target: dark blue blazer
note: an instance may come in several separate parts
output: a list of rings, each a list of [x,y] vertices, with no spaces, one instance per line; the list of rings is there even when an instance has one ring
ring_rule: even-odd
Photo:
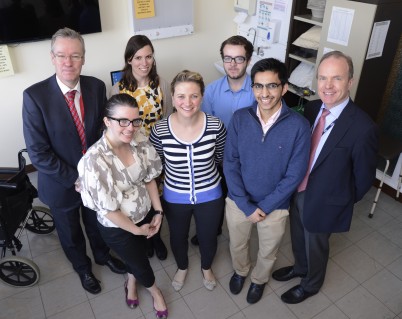
[[[349,230],[351,222],[354,204],[362,198],[372,185],[375,178],[378,147],[378,128],[367,114],[350,100],[335,124],[311,171],[305,193],[305,200],[303,212],[304,227],[310,232],[319,233],[343,232]],[[305,108],[305,116],[313,126],[323,101],[317,100],[308,103]]]
[[[75,191],[74,183],[78,177],[77,165],[82,155],[81,142],[70,112],[63,95],[57,83],[55,74],[53,76],[26,89],[23,93],[23,128],[26,145],[32,163],[38,171],[38,184],[39,198],[46,204],[52,207],[74,208],[81,204],[80,194]],[[106,100],[106,91],[105,84],[100,80],[93,77],[81,76],[80,81],[85,114],[85,128],[87,147],[91,146],[101,135],[101,127],[104,107]]]

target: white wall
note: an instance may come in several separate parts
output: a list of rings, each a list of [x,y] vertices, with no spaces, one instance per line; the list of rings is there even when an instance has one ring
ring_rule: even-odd
[[[153,40],[159,74],[170,82],[174,75],[185,68],[200,72],[207,83],[221,76],[212,64],[219,59],[219,47],[223,40],[236,33],[236,27],[232,20],[235,15],[233,7],[233,0],[194,0],[194,35],[157,40]],[[22,130],[22,120],[21,116],[22,102],[22,93],[25,88],[52,75],[55,72],[50,60],[50,40],[31,43],[25,43],[8,47],[16,75],[0,78],[0,167],[17,167],[17,154],[19,150],[25,147]],[[82,74],[97,76],[105,82],[109,91],[111,85],[109,71],[120,69],[124,65],[123,57],[125,46],[129,38],[133,33],[129,24],[128,7],[128,0],[99,0],[103,32],[84,36],[86,47],[86,62],[83,68]]]

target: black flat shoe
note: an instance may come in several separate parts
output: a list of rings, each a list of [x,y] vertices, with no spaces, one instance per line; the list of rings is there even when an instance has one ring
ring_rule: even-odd
[[[98,280],[96,278],[93,274],[94,273],[87,273],[83,274],[79,274],[82,286],[85,290],[92,294],[97,294],[101,291],[101,287]]]
[[[305,290],[304,289],[301,285],[297,285],[287,291],[283,294],[281,296],[281,300],[286,303],[289,304],[296,304],[300,303],[306,299],[318,293],[319,292],[309,292]]]
[[[264,289],[266,284],[259,284],[251,283],[251,284],[248,291],[246,300],[247,300],[248,303],[253,304],[258,302],[261,298],[263,294]]]
[[[287,281],[292,279],[296,277],[305,277],[305,274],[296,273],[293,266],[288,266],[279,269],[273,272],[272,275],[273,278],[278,281]]]
[[[127,272],[125,264],[120,260],[112,256],[110,256],[110,258],[104,263],[99,265],[107,266],[112,272],[119,274],[124,274]]]
[[[229,287],[232,294],[236,295],[239,294],[243,287],[246,277],[240,276],[235,271],[231,278],[229,283]]]
[[[155,252],[156,255],[159,260],[166,260],[168,253],[167,249],[160,236],[154,236],[152,239]]]

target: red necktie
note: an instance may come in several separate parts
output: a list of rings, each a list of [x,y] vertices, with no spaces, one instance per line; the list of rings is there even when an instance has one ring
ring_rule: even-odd
[[[308,169],[306,174],[300,185],[297,187],[298,192],[304,191],[306,188],[308,181],[309,176],[312,166],[316,151],[325,127],[325,120],[326,116],[330,113],[326,108],[324,108],[317,124],[313,131],[311,143],[310,156]]]
[[[66,97],[66,101],[68,105],[70,111],[75,125],[79,136],[81,141],[82,151],[84,155],[86,151],[86,143],[85,130],[82,122],[80,119],[76,109],[74,100],[75,98],[76,90],[72,90],[68,92],[67,92],[65,96]]]

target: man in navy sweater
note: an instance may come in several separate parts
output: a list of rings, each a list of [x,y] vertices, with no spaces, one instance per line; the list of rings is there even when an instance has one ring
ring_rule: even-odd
[[[251,73],[253,92],[257,101],[252,106],[238,110],[234,114],[228,127],[223,166],[228,188],[228,196],[226,200],[226,216],[230,238],[230,248],[234,272],[230,282],[230,289],[233,294],[239,294],[251,267],[249,252],[249,240],[253,224],[257,225],[259,244],[259,250],[256,264],[251,273],[251,283],[247,296],[247,301],[252,304],[257,302],[261,299],[265,286],[269,279],[285,229],[291,195],[302,180],[307,170],[310,146],[310,131],[308,121],[289,108],[282,98],[288,90],[286,65],[276,59],[271,58],[258,61],[253,67]]]

